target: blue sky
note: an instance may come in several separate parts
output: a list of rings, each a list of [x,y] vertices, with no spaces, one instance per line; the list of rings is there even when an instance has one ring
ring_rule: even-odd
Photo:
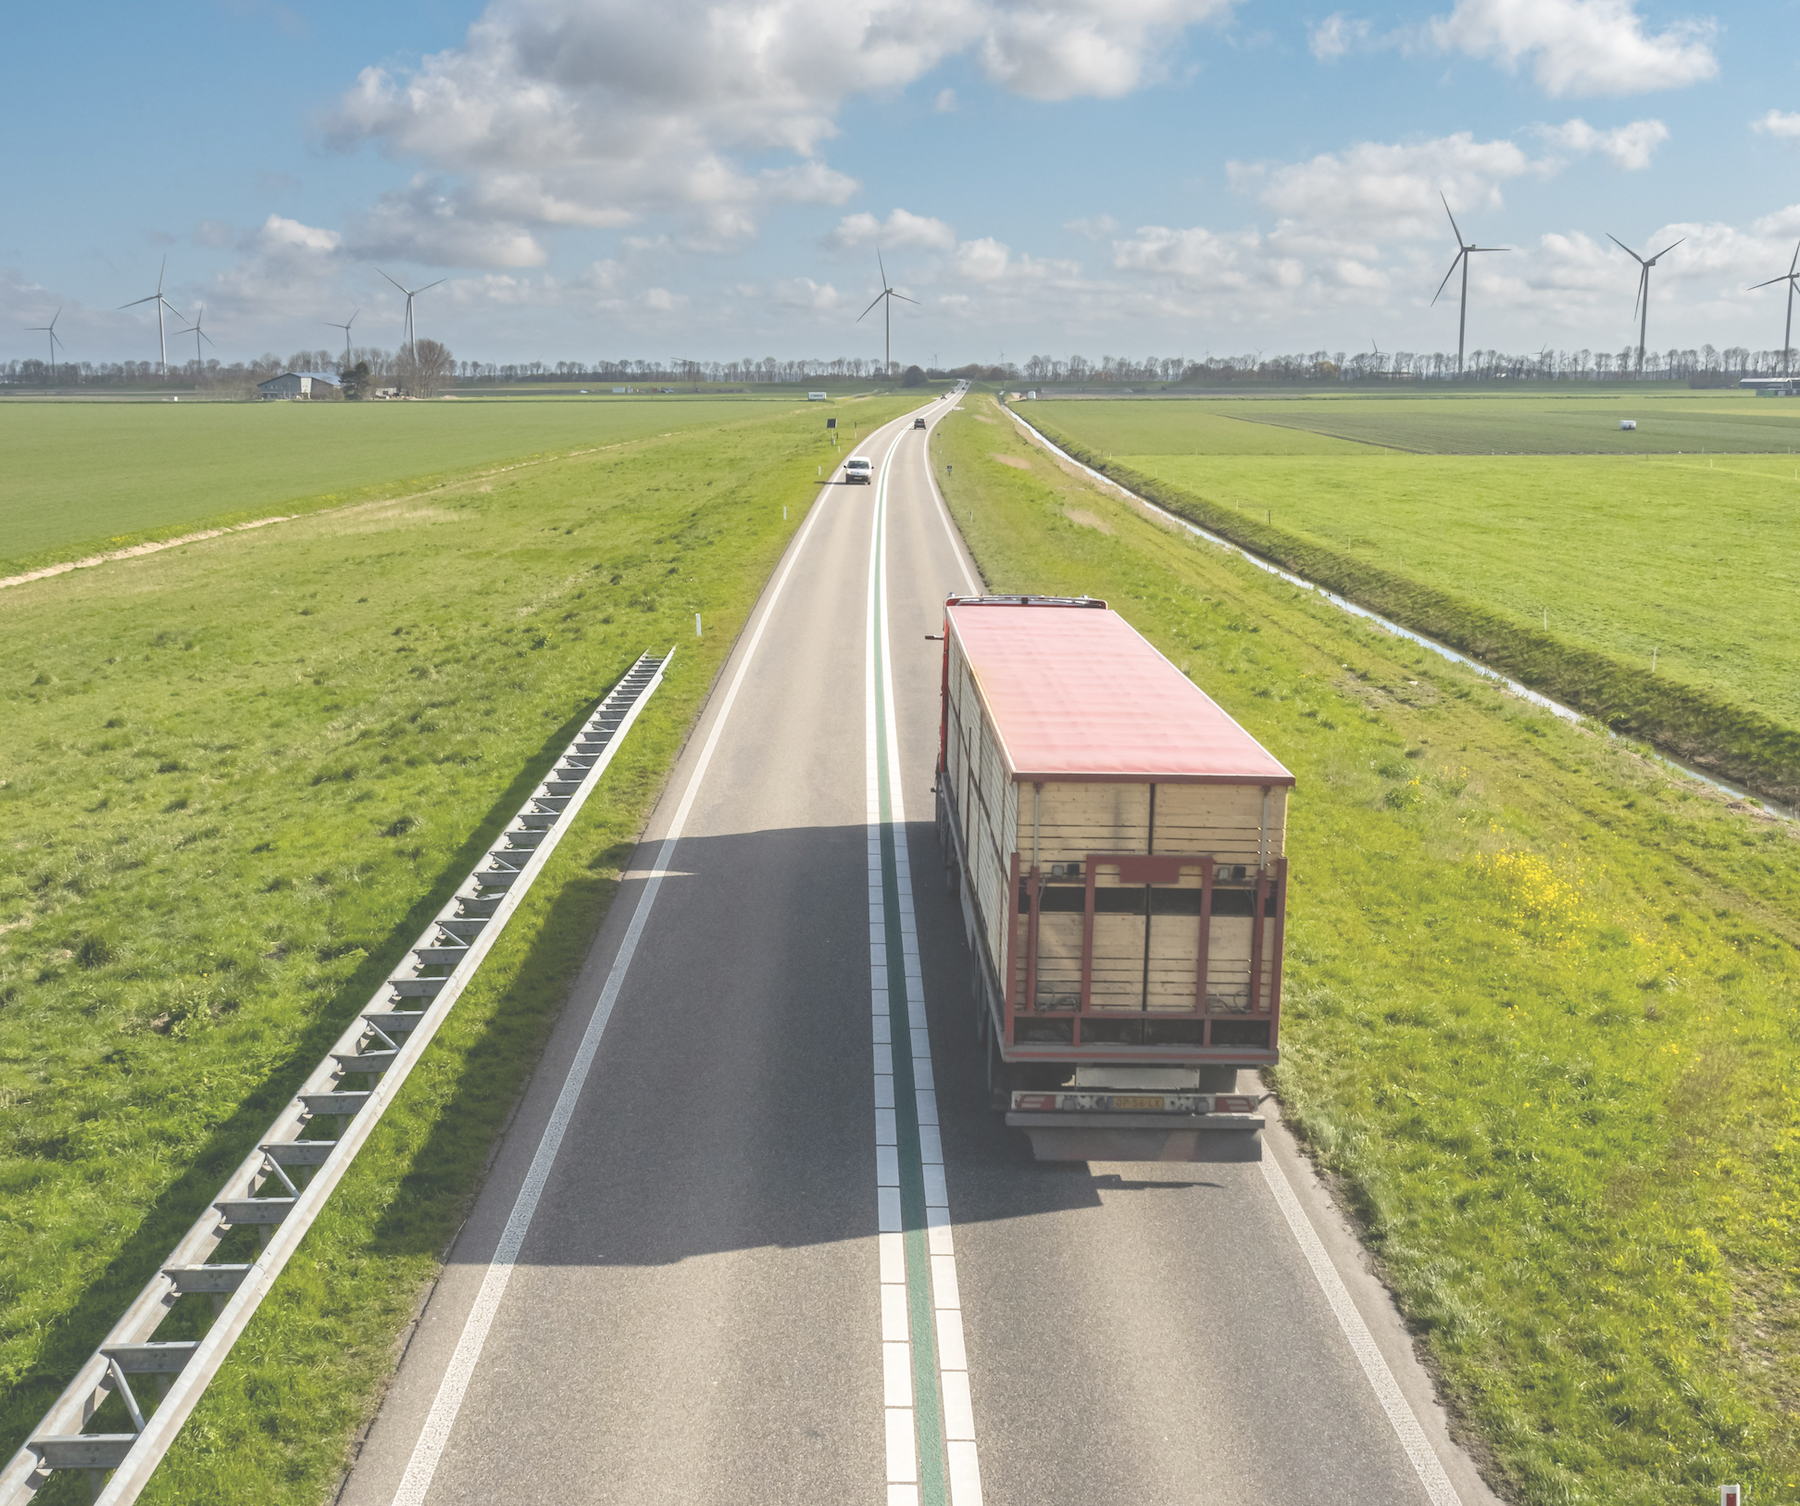
[[[419,326],[465,359],[880,356],[877,317],[854,321],[877,290],[877,243],[898,286],[921,301],[895,317],[897,359],[1367,349],[1455,349],[1455,300],[1428,304],[1456,249],[1436,196],[1446,194],[1470,237],[1516,250],[1477,259],[1470,301],[1470,347],[1620,349],[1632,341],[1635,268],[1605,233],[1646,250],[1686,237],[1653,275],[1650,344],[1779,346],[1782,290],[1743,291],[1786,270],[1800,232],[1800,7],[1789,0],[1717,10],[1635,0],[1444,0],[1422,6],[1288,6],[1253,0],[781,0],[725,6],[690,0],[389,0],[384,5],[203,0],[184,6],[41,7],[9,16],[6,83],[14,126],[0,239],[0,360],[42,354],[41,337],[24,333],[58,309],[70,359],[154,358],[154,317],[116,306],[151,291],[165,253],[170,300],[205,323],[225,360],[341,341],[323,322],[358,315],[357,342],[396,344],[401,301],[376,268],[415,285],[448,279],[419,301]]]

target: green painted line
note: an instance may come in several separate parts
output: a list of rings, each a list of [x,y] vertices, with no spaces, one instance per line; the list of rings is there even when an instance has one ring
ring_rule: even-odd
[[[892,1044],[896,1129],[913,1375],[914,1410],[921,1506],[947,1506],[947,1466],[931,1286],[923,1175],[911,1050],[911,1027],[900,911],[888,748],[885,641],[887,636],[884,589],[876,588],[874,606],[877,762],[890,1036]],[[886,484],[884,476],[877,508],[876,582],[885,585]]]

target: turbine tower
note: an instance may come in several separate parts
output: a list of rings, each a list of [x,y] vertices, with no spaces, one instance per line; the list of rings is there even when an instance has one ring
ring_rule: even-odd
[[[415,297],[441,284],[448,279],[441,279],[416,290],[409,290],[383,271],[381,274],[405,295],[406,300],[404,316],[405,345],[409,351],[413,350],[415,339],[413,306]]]
[[[210,345],[216,345],[204,331],[202,327],[205,306],[201,304],[193,324],[188,328],[176,331],[178,335],[193,334],[196,339],[196,360],[195,375],[198,384],[202,360],[201,340]]]
[[[1641,378],[1645,353],[1645,341],[1647,329],[1648,287],[1650,270],[1658,260],[1684,241],[1685,237],[1645,259],[1608,232],[1608,238],[1640,264],[1637,298],[1634,302],[1634,313],[1640,313],[1640,337],[1637,350],[1637,372]]]
[[[164,321],[164,309],[180,318],[185,318],[164,297],[162,291],[166,261],[165,255],[159,274],[157,289],[153,294],[121,306],[127,309],[150,301],[156,303],[159,329],[159,355],[162,377],[167,380],[167,368],[166,331]]]
[[[1433,306],[1460,265],[1462,272],[1459,311],[1459,335],[1457,365],[1457,376],[1462,375],[1466,332],[1466,309],[1468,286],[1469,259],[1472,254],[1512,250],[1504,247],[1482,247],[1464,240],[1449,208],[1446,197],[1440,193],[1459,248],[1456,256],[1432,301]]]
[[[333,321],[323,321],[330,327],[340,328],[344,331],[346,339],[344,365],[346,370],[350,369],[351,346],[351,328],[355,319],[360,313],[360,308],[352,314],[348,321],[340,324]]]
[[[1749,291],[1784,282],[1788,288],[1786,323],[1784,329],[1783,360],[1783,376],[1791,376],[1792,336],[1792,316],[1796,281],[1800,279],[1800,244],[1798,244],[1788,273],[1755,285]]]
[[[47,385],[54,385],[56,364],[56,350],[61,338],[55,333],[55,326],[62,310],[60,306],[58,311],[47,326],[37,327],[27,327],[27,332],[43,332],[47,334],[50,352],[49,377]]]
[[[885,302],[884,313],[885,338],[884,353],[884,375],[892,375],[891,342],[891,301],[896,298],[917,305],[919,301],[898,293],[887,281],[884,266],[878,248],[878,262],[883,290],[859,316],[857,323],[877,305]]]

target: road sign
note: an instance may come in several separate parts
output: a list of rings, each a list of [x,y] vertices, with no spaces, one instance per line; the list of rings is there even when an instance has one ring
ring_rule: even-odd
[[[829,417],[826,421],[826,429],[833,430],[837,428],[838,420],[834,417]]]

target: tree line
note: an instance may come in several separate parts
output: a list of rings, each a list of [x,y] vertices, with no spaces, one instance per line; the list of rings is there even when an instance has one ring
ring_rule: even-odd
[[[727,361],[622,358],[498,363],[456,359],[441,342],[420,338],[414,350],[356,346],[347,353],[320,348],[294,352],[284,360],[272,352],[228,366],[217,359],[169,364],[170,378],[219,396],[252,396],[257,384],[285,371],[330,373],[343,383],[335,394],[354,399],[388,391],[424,397],[456,384],[795,385],[827,380],[899,381],[922,368],[849,357],[814,359],[743,358]],[[931,379],[958,377],[997,382],[1093,385],[1457,381],[1454,355],[1441,353],[1316,351],[1298,354],[1136,358],[1034,355],[1022,363],[1007,361],[922,370]],[[1634,346],[1615,351],[1545,349],[1531,355],[1479,349],[1466,356],[1461,381],[1619,381],[1637,377]],[[1707,386],[1731,386],[1743,377],[1786,375],[1794,352],[1707,345],[1645,352],[1642,378]],[[35,358],[0,364],[0,384],[20,386],[140,387],[160,380],[155,361],[59,362],[53,374],[45,361]]]

